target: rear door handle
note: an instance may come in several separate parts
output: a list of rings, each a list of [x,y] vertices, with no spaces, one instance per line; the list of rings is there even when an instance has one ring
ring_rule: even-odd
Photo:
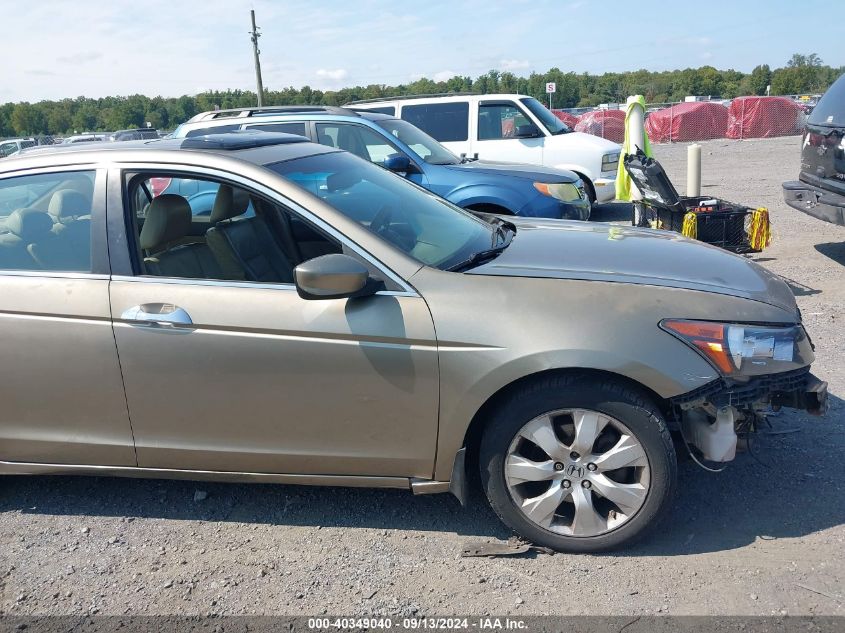
[[[180,307],[172,304],[162,303],[148,303],[129,308],[120,315],[122,319],[128,321],[134,321],[143,324],[163,327],[186,326],[193,325],[192,320],[187,312]]]

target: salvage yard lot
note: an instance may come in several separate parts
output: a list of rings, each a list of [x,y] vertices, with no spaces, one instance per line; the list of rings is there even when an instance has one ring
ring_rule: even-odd
[[[780,182],[798,177],[799,137],[741,141],[716,140],[703,143],[703,194],[770,209],[775,243],[755,259],[787,279],[795,292],[818,355],[813,372],[830,383],[832,410],[825,420],[787,411],[773,418],[771,432],[758,436],[753,455],[743,454],[721,474],[705,473],[688,460],[680,465],[680,496],[662,528],[639,546],[607,556],[535,554],[524,558],[460,558],[460,552],[469,542],[509,536],[489,509],[477,499],[466,511],[449,495],[418,497],[398,491],[81,478],[11,478],[0,481],[0,614],[318,614],[327,612],[365,615],[540,614],[845,614],[845,367],[845,228],[826,224],[791,209],[782,202]],[[681,192],[685,178],[686,145],[657,145],[654,151]],[[595,220],[622,222],[624,205],[605,205],[594,213]]]

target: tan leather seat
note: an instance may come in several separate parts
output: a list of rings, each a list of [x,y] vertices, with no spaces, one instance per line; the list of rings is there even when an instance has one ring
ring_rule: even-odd
[[[62,189],[53,193],[48,204],[48,212],[52,217],[55,223],[62,225],[82,219],[90,219],[91,209],[91,198],[75,190],[69,189]]]
[[[8,232],[0,236],[0,268],[20,270],[37,270],[43,267],[33,259],[27,247],[38,238],[53,237],[51,231],[53,224],[51,217],[45,212],[28,208],[14,210],[6,219],[4,225]]]
[[[163,194],[153,199],[146,211],[146,217],[140,234],[139,245],[145,254],[144,263],[146,272],[155,276],[207,279],[223,279],[222,272],[215,259],[206,244],[189,240],[192,218],[191,210],[187,200],[181,196],[172,194]]]
[[[227,278],[241,279],[251,281],[273,283],[292,283],[293,264],[273,237],[270,228],[262,216],[242,217],[249,204],[249,197],[244,191],[225,185],[221,185],[216,196],[210,219],[213,226],[206,233],[207,244]]]

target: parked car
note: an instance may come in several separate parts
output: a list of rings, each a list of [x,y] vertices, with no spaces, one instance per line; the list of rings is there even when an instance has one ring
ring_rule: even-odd
[[[801,167],[798,181],[790,181],[783,183],[784,198],[787,204],[800,211],[834,224],[845,225],[845,75],[841,75],[821,98],[808,117],[802,143]]]
[[[14,155],[27,148],[38,146],[38,141],[34,138],[19,138],[15,139],[7,139],[0,142],[0,158],[3,158]]]
[[[614,199],[616,172],[621,149],[618,144],[589,134],[574,132],[535,98],[515,94],[429,96],[394,99],[360,101],[347,104],[356,109],[385,113],[409,121],[442,143],[454,153],[489,160],[529,163],[573,171],[581,177],[591,201],[606,202]]]
[[[673,435],[685,437],[698,457],[723,462],[734,458],[737,428],[750,433],[766,404],[824,411],[827,386],[808,373],[814,355],[792,292],[781,278],[751,261],[666,232],[537,218],[481,219],[351,153],[307,142],[302,136],[244,132],[179,139],[82,146],[4,161],[0,168],[0,196],[7,235],[0,240],[0,312],[1,362],[8,369],[0,386],[0,472],[10,474],[84,474],[404,488],[420,494],[450,491],[465,501],[469,467],[478,467],[488,500],[506,524],[535,543],[568,551],[594,551],[626,544],[653,526],[667,509],[677,481]],[[206,180],[218,188],[211,217],[192,216],[186,199],[174,194],[151,197],[148,182],[161,176]]]
[[[64,139],[61,144],[64,145],[80,143],[98,142],[102,142],[106,140],[104,134],[95,134],[86,134],[72,135]]]
[[[112,141],[126,141],[131,140],[154,139],[160,138],[158,132],[155,128],[138,128],[136,129],[118,130],[106,136],[107,140]]]
[[[359,112],[343,108],[315,106],[285,106],[204,112],[174,130],[173,137],[180,138],[216,132],[248,129],[298,134],[322,144],[342,149],[405,176],[409,180],[434,192],[461,207],[481,212],[579,220],[589,220],[590,206],[581,179],[572,172],[538,166],[490,162],[458,157],[428,135],[406,121],[379,113]],[[188,198],[196,213],[210,212],[213,196],[201,200],[201,194]]]

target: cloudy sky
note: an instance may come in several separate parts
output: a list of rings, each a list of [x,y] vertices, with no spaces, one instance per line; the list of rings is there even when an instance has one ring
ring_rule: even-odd
[[[760,62],[781,67],[793,52],[816,53],[829,65],[845,65],[842,28],[845,0],[674,0],[465,0],[405,2],[374,0],[37,0],[0,0],[3,34],[0,38],[0,102],[130,94],[174,96],[214,89],[255,88],[249,35],[249,9],[254,8],[263,33],[260,43],[265,87],[276,89],[288,86],[329,89],[374,83],[397,84],[425,76],[440,80],[455,74],[476,76],[492,68],[523,74],[556,66],[565,71],[596,73],[637,69],[663,70],[707,64],[747,71]],[[826,14],[838,25],[825,32],[815,20]]]

